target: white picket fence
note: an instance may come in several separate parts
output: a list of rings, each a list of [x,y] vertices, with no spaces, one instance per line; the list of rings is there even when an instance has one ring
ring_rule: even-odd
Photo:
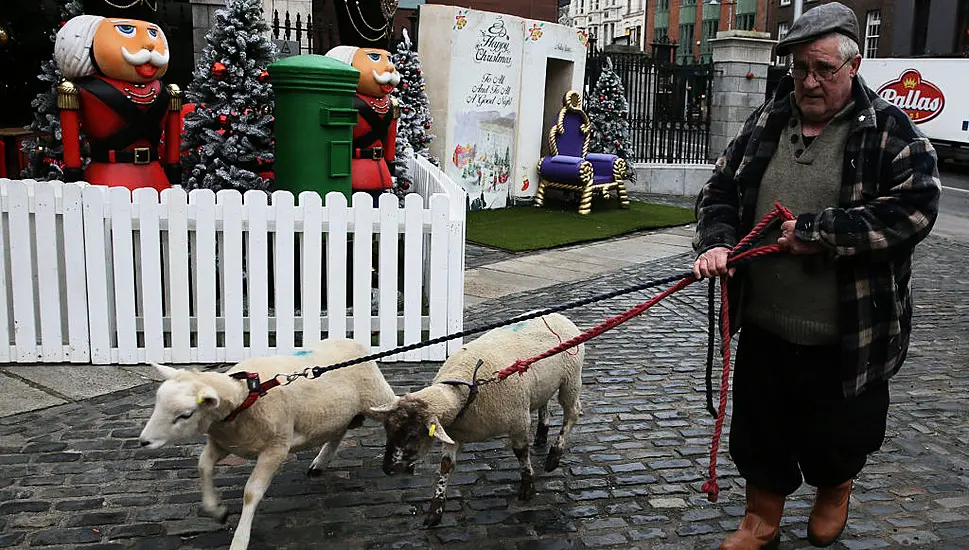
[[[393,194],[382,195],[376,208],[369,194],[355,193],[350,206],[341,193],[329,193],[324,200],[316,193],[303,192],[296,201],[290,192],[248,192],[169,189],[158,195],[155,191],[25,180],[0,180],[0,362],[73,362],[105,364],[234,362],[251,356],[290,352],[324,337],[350,337],[381,351],[462,330],[463,321],[465,202],[463,191],[421,157],[411,162],[416,186],[401,207]],[[462,344],[456,340],[387,358],[402,361],[441,360]]]

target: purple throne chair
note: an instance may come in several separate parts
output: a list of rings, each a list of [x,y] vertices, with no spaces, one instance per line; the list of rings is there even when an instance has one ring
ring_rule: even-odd
[[[629,208],[629,201],[624,182],[627,171],[626,161],[613,154],[588,153],[591,130],[590,120],[581,107],[581,95],[575,90],[566,93],[555,125],[550,129],[548,138],[550,155],[542,158],[538,166],[540,180],[535,199],[535,206],[540,208],[544,204],[546,188],[580,192],[579,214],[585,215],[590,213],[594,194],[599,192],[606,199],[614,189],[621,208]]]

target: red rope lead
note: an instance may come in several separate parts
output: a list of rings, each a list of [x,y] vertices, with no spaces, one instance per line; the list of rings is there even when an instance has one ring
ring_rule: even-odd
[[[721,290],[721,315],[722,321],[721,342],[725,343],[723,347],[723,365],[717,417],[715,424],[715,429],[711,442],[711,449],[709,469],[709,480],[703,484],[702,491],[707,494],[710,502],[717,502],[720,489],[717,480],[716,466],[723,425],[725,417],[729,385],[730,363],[730,333],[729,310],[727,287],[727,279],[724,275],[720,277]]]
[[[528,370],[533,363],[576,346],[589,340],[639,315],[666,297],[695,282],[697,279],[692,275],[682,279],[673,286],[631,309],[596,326],[536,356],[526,359],[520,359],[510,366],[498,372],[497,379],[502,380],[515,373],[522,374]]]
[[[516,373],[523,374],[536,362],[577,346],[639,315],[668,296],[688,286],[697,280],[694,275],[688,275],[665,291],[615,317],[611,318],[573,338],[564,342],[532,358],[518,360],[513,364],[497,373],[497,379],[502,380]],[[723,368],[715,430],[712,436],[709,470],[709,479],[701,486],[711,502],[716,502],[720,491],[716,473],[717,459],[725,416],[729,386],[730,364],[730,340],[729,307],[727,291],[727,277],[721,277],[721,339],[723,351]],[[787,221],[795,219],[790,210],[775,202],[775,208],[761,219],[759,223],[732,249],[728,258],[728,265],[745,259],[769,255],[784,251],[780,245],[774,244],[743,250],[762,234],[765,228],[778,219]]]
[[[725,416],[729,386],[730,364],[730,344],[731,338],[727,284],[727,277],[721,275],[721,336],[723,363],[718,409],[714,433],[711,439],[711,448],[709,466],[709,479],[703,484],[702,489],[710,502],[717,502],[720,490],[716,470],[720,443]],[[792,212],[775,201],[775,208],[762,219],[741,242],[732,249],[727,264],[747,258],[764,256],[784,251],[780,245],[774,244],[759,247],[737,253],[741,249],[760,236],[766,227],[776,219],[794,220]]]

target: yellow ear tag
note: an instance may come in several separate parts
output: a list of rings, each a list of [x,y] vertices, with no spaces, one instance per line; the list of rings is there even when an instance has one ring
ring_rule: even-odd
[[[428,432],[430,437],[433,437],[435,432],[436,426],[436,424],[431,424],[431,425]]]
[[[202,405],[203,404],[205,400],[204,397],[199,396],[197,401],[198,405]]]

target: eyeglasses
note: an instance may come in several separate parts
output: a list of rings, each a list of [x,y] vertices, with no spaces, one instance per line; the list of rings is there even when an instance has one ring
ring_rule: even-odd
[[[803,67],[792,67],[790,71],[791,76],[797,80],[805,80],[809,74],[813,74],[815,81],[822,82],[831,80],[852,58],[849,58],[842,63],[842,65],[836,68],[826,67],[821,67],[813,70],[809,70]]]

